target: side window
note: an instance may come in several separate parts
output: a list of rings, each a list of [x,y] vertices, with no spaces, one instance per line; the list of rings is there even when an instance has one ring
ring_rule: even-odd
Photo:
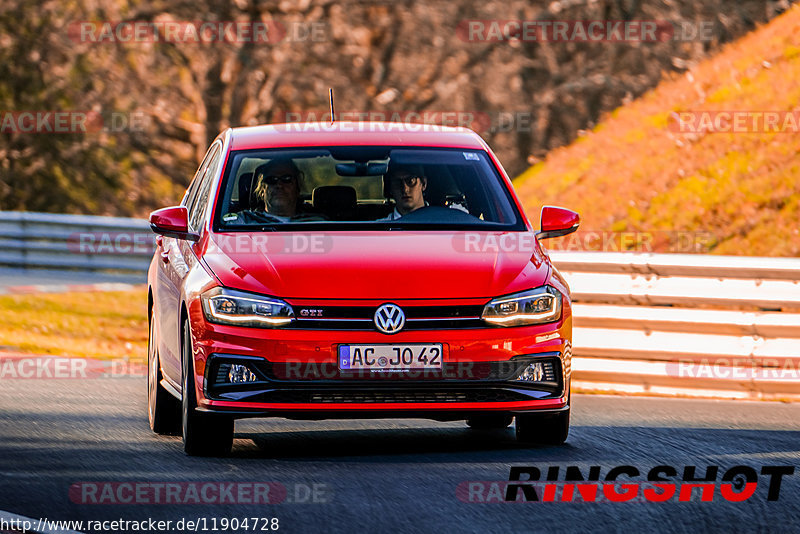
[[[211,159],[216,150],[216,145],[212,145],[207,152],[203,160],[191,182],[181,203],[183,205],[191,212],[193,204],[197,195],[197,191],[204,175],[205,170],[208,166]]]
[[[197,231],[202,221],[203,215],[207,206],[211,190],[211,185],[213,177],[218,169],[221,158],[221,153],[219,144],[217,144],[215,149],[212,153],[210,158],[201,175],[197,178],[199,182],[196,195],[191,204],[188,208],[189,212],[189,226],[192,231]]]

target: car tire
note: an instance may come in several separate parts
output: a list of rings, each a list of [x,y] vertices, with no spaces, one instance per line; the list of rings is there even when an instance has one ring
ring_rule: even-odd
[[[182,391],[182,437],[185,453],[190,456],[224,456],[230,453],[233,441],[234,427],[234,421],[232,417],[221,415],[196,412],[197,404],[195,388],[195,379],[192,350],[191,334],[188,322],[184,322],[182,342],[183,368]]]
[[[172,395],[161,385],[162,375],[160,367],[160,361],[154,334],[154,321],[151,314],[149,322],[148,353],[148,416],[150,428],[154,433],[169,435],[176,435],[180,432],[181,418],[181,405],[179,400]]]
[[[470,428],[478,430],[503,429],[508,427],[512,423],[513,415],[502,413],[499,414],[489,413],[476,415],[467,419],[467,424]]]
[[[554,414],[524,414],[516,416],[516,436],[518,441],[524,443],[555,445],[563,444],[567,439],[569,433],[570,409]]]

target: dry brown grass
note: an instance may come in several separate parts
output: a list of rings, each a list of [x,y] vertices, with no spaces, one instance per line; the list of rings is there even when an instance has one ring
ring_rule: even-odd
[[[684,75],[664,81],[659,86],[636,101],[613,112],[593,130],[568,147],[551,152],[547,159],[519,176],[514,184],[533,221],[537,221],[540,205],[551,204],[572,208],[582,214],[582,229],[619,232],[710,232],[714,237],[709,251],[719,254],[782,256],[800,256],[800,133],[730,133],[680,134],[669,127],[671,114],[687,111],[799,111],[800,103],[800,7],[795,7],[765,26],[724,48],[720,53],[696,66]],[[659,243],[655,250],[666,250],[666,243]]]
[[[145,363],[148,331],[147,322],[147,289],[137,289],[132,291],[6,295],[0,296],[0,350],[103,359],[127,358],[134,363]]]

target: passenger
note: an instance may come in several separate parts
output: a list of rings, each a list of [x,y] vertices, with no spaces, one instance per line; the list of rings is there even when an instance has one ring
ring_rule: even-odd
[[[391,164],[384,178],[384,194],[394,199],[395,207],[392,213],[377,221],[392,221],[427,205],[423,195],[427,187],[427,180],[420,165]]]

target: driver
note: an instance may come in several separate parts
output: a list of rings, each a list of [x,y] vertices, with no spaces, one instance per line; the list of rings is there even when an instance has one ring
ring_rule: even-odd
[[[426,206],[423,194],[427,187],[427,180],[420,165],[406,164],[391,164],[384,178],[384,192],[395,201],[395,208],[391,214],[377,221],[390,221],[395,220],[413,211]]]
[[[254,190],[255,196],[263,207],[264,212],[276,219],[285,222],[298,215],[300,208],[300,197],[302,173],[292,159],[282,159],[278,158],[261,165],[255,169],[254,174],[255,185]]]

